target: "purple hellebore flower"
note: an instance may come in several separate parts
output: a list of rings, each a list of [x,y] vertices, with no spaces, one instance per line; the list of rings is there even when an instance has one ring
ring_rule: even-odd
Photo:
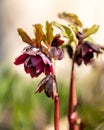
[[[53,68],[51,60],[43,53],[41,52],[39,48],[28,47],[24,49],[23,54],[22,54],[18,57],[16,58],[14,64],[17,65],[24,64],[24,68],[26,73],[31,75],[32,79],[34,77],[38,77],[42,72],[46,75],[50,75],[48,74],[53,73]]]
[[[90,43],[91,42],[84,41],[83,44],[81,44],[79,56],[79,59],[83,58],[82,59],[86,65],[87,64],[94,58],[94,53],[98,54],[101,53],[100,48],[101,50],[101,46],[96,44]],[[80,58],[80,56],[81,56],[81,57]]]
[[[84,62],[84,64],[88,64],[94,57],[94,53],[98,54],[101,53],[101,46],[96,44],[91,43],[87,41],[84,41],[80,44],[79,44],[75,53],[74,59],[75,63],[77,63],[79,65],[83,64],[81,63]],[[71,46],[68,46],[67,49],[68,55],[69,53],[70,58],[72,58],[74,54],[73,55],[73,50]]]

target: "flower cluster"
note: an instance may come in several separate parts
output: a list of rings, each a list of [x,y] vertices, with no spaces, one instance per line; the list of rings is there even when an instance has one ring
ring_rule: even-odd
[[[56,82],[55,78],[54,69],[52,61],[55,60],[61,60],[63,57],[63,52],[61,48],[58,47],[63,44],[64,41],[60,39],[60,34],[53,36],[53,29],[51,24],[47,22],[46,23],[46,34],[44,33],[42,29],[42,25],[39,24],[33,25],[34,29],[35,39],[31,39],[24,30],[19,28],[18,31],[18,32],[21,37],[23,41],[29,44],[29,46],[25,47],[23,50],[21,55],[15,59],[14,63],[15,65],[19,65],[24,64],[24,69],[27,74],[31,74],[30,75],[32,78],[37,77],[42,73],[43,73],[47,76],[39,83],[38,88],[36,92],[40,92],[40,88],[42,91],[44,89],[46,94],[49,98],[50,97],[54,98],[57,93]],[[44,88],[41,86],[45,86]],[[42,87],[43,89],[41,89]]]
[[[57,84],[54,69],[53,61],[55,60],[59,60],[63,59],[63,48],[67,49],[68,54],[72,61],[71,77],[70,86],[68,106],[69,106],[68,111],[68,116],[70,127],[71,130],[75,128],[76,129],[83,129],[84,127],[83,121],[79,119],[77,109],[78,104],[77,101],[76,89],[74,81],[74,68],[75,62],[77,65],[81,65],[83,63],[86,65],[91,62],[94,58],[96,56],[100,54],[104,48],[104,47],[101,46],[94,43],[90,36],[91,35],[97,32],[97,31],[99,27],[98,25],[94,25],[89,28],[83,28],[83,25],[77,15],[69,13],[65,13],[59,14],[59,17],[68,21],[70,23],[66,26],[56,22],[49,23],[47,20],[45,28],[46,30],[44,34],[43,27],[41,24],[37,24],[33,25],[34,38],[32,40],[23,29],[19,28],[18,32],[24,42],[25,42],[30,45],[26,47],[22,50],[22,54],[15,59],[14,63],[15,65],[19,65],[23,64],[25,72],[31,76],[32,78],[40,76],[42,73],[46,76],[40,81],[36,90],[35,89],[35,93],[44,91],[47,96],[52,98],[53,100],[54,98],[54,115],[55,123],[54,121],[55,130],[59,130],[59,100]],[[61,39],[61,35],[60,34],[54,35],[53,32],[53,26],[57,27],[58,28],[62,31],[62,36],[66,38],[67,38],[67,42],[63,45],[64,41]]]
[[[70,58],[77,64],[80,65],[83,63],[87,65],[89,63],[94,59],[95,54],[97,54],[101,53],[102,47],[99,45],[93,43],[87,39],[90,35],[96,33],[99,27],[98,25],[93,25],[92,27],[88,28],[83,28],[83,24],[75,14],[71,14],[63,13],[58,15],[60,16],[59,17],[64,19],[68,21],[70,24],[67,26],[61,24],[56,22],[51,22],[53,23],[46,22],[46,31],[44,34],[43,27],[41,24],[37,24],[33,25],[33,30],[35,37],[32,39],[30,38],[24,30],[19,28],[18,31],[18,32],[21,37],[23,41],[29,44],[30,45],[25,48],[24,47],[22,54],[18,57],[15,60],[14,64],[17,65],[24,64],[24,69],[27,74],[31,74],[30,75],[32,78],[37,77],[41,74],[44,73],[46,77],[39,83],[42,83],[38,85],[38,90],[35,92],[41,92],[39,91],[44,89],[46,94],[50,97],[54,97],[55,93],[57,93],[56,89],[54,89],[56,91],[53,91],[54,86],[56,86],[54,82],[56,82],[55,78],[54,77],[55,74],[54,73],[53,60],[61,60],[63,57],[63,51],[61,46],[62,46],[64,42],[61,38],[61,36],[62,35],[58,34],[54,36],[53,31],[53,25],[59,28],[62,32],[63,37],[65,37],[68,39],[68,43],[66,43],[63,47],[63,48],[66,47]],[[50,88],[46,86],[50,86],[51,88],[52,89],[47,89]]]

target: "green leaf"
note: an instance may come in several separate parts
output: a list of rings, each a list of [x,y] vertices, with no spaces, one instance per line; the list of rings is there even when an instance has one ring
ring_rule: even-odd
[[[87,28],[83,29],[83,34],[85,38],[91,35],[92,34],[96,33],[98,31],[99,27],[98,25],[94,25],[89,28]]]
[[[41,46],[41,42],[43,38],[44,33],[42,29],[43,28],[41,24],[35,24],[34,26],[33,24],[34,30],[33,29],[35,36],[36,40],[35,38],[36,42],[38,48],[39,47]]]
[[[55,22],[53,22],[53,25],[59,28],[60,30],[61,28],[62,34],[63,36],[70,39],[70,42],[75,42],[76,40],[75,34],[72,28],[69,26],[68,27],[59,23]]]
[[[46,35],[47,41],[49,46],[51,46],[54,36],[53,35],[53,30],[52,23],[49,23],[47,20],[46,25]]]
[[[82,27],[83,25],[79,18],[76,14],[68,13],[62,12],[64,13],[61,13],[58,15],[60,19],[61,18],[67,20],[69,23],[75,26],[77,26]]]
[[[34,43],[32,40],[23,29],[19,28],[17,30],[23,41],[29,44],[29,45],[33,45]]]

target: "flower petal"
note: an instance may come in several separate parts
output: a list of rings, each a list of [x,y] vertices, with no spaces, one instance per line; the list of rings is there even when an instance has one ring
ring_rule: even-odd
[[[101,51],[100,48],[101,50],[101,46],[97,44],[90,43],[86,41],[85,41],[84,45],[85,44],[91,49],[95,52],[98,53],[102,52]]]
[[[59,59],[58,58],[58,52],[56,47],[50,47],[49,52],[49,56],[55,60]]]
[[[28,56],[29,55],[24,53],[22,54],[18,57],[16,58],[14,64],[17,65],[23,64],[25,60]]]
[[[51,64],[51,67],[48,63],[46,66],[45,64],[44,71],[45,75],[49,75],[52,71],[53,73],[53,66]]]
[[[23,49],[23,53],[25,53],[32,56],[36,56],[36,55],[41,53],[40,49],[35,47],[29,46],[28,46]]]
[[[45,64],[47,64],[51,65],[52,64],[48,57],[47,57],[42,53],[39,55],[41,56],[44,63]]]
[[[92,60],[94,56],[93,52],[88,52],[90,53],[87,53],[85,57],[82,59],[84,59],[84,63],[87,64]]]
[[[29,68],[29,72],[31,77],[34,78],[32,77],[37,77],[36,70],[36,68],[32,66],[30,67]]]
[[[37,77],[42,73],[40,72],[41,73],[36,73],[36,67],[31,66],[29,69],[30,73],[30,74],[32,78]]]
[[[36,66],[36,73],[42,73],[44,69],[44,64],[45,63],[41,62]]]
[[[43,59],[39,56],[37,55],[35,56],[31,56],[31,62],[33,66],[37,66],[42,60]]]
[[[86,44],[82,44],[82,48],[81,49],[82,53],[82,57],[84,57],[87,53],[92,52],[94,51]]]
[[[62,49],[61,48],[57,48],[58,56],[58,60],[61,60],[62,59],[64,55]]]
[[[24,65],[24,68],[26,73],[30,73],[30,71],[29,67],[28,67]]]
[[[77,52],[74,58],[74,59],[77,64],[77,65],[81,65],[83,60],[81,52]]]
[[[69,45],[70,46],[66,46],[67,52],[70,58],[72,58],[73,54],[73,50],[71,46]]]
[[[52,46],[53,46],[57,47],[62,45],[64,42],[64,41],[59,38],[61,37],[60,34],[57,34],[54,38],[52,42]]]
[[[37,90],[36,88],[35,93],[39,92],[39,93],[44,90],[46,84],[50,77],[50,75],[47,76],[41,80],[39,84],[38,85]]]
[[[32,66],[31,60],[30,59],[30,55],[29,58],[28,56],[24,62],[24,65],[28,67]]]

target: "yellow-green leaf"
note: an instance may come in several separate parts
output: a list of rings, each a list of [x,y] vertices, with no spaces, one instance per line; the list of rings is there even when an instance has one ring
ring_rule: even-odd
[[[70,42],[75,42],[76,40],[75,34],[72,28],[69,26],[68,27],[59,23],[55,22],[53,22],[53,25],[59,28],[60,30],[61,28],[62,34],[63,36],[70,39]]]
[[[98,25],[94,25],[89,28],[87,28],[83,29],[83,34],[85,38],[91,35],[92,34],[96,33],[98,31],[99,27]]]
[[[17,30],[23,41],[29,44],[29,45],[33,45],[34,43],[32,40],[23,29],[19,28],[17,29],[19,30]]]
[[[52,23],[49,23],[47,20],[46,25],[46,35],[47,41],[46,45],[48,42],[48,46],[51,46],[54,36],[53,35],[53,30]]]
[[[77,26],[82,27],[83,25],[79,18],[76,14],[68,13],[62,12],[64,13],[61,13],[58,15],[60,19],[61,18],[67,20],[69,23],[75,26]]]
[[[42,25],[40,24],[35,24],[34,26],[33,24],[35,37],[37,47],[40,47],[41,46],[41,42],[43,38],[44,33],[42,29]]]

